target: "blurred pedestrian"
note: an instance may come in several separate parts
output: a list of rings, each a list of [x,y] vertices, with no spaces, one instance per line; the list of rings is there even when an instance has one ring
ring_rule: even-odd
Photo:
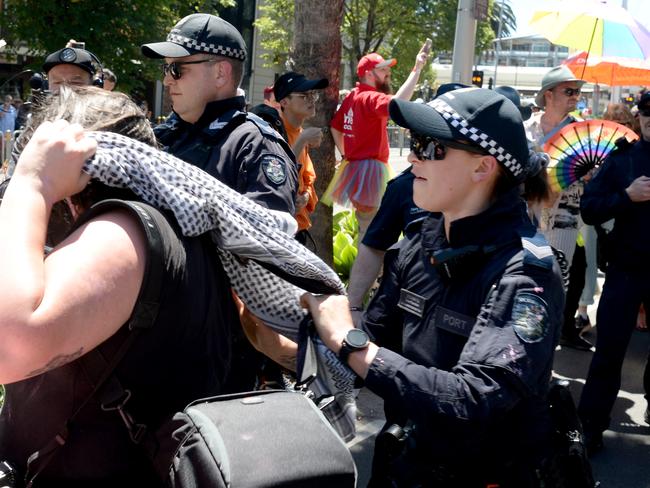
[[[650,149],[650,93],[646,93],[638,102],[642,138],[634,144],[621,140],[617,149],[610,154],[595,176],[586,186],[581,205],[581,212],[586,223],[597,224],[615,218],[614,228],[608,236],[608,261],[605,281],[597,313],[597,343],[578,408],[584,426],[588,449],[592,454],[603,447],[603,432],[609,427],[610,415],[621,384],[621,370],[628,345],[636,324],[640,303],[650,304]],[[646,400],[650,401],[650,380],[649,365],[647,361],[644,382]]]
[[[395,59],[385,59],[377,53],[366,54],[358,61],[357,74],[359,81],[356,86],[344,100],[332,119],[331,132],[342,159],[341,164],[322,199],[327,204],[334,202],[344,206],[353,205],[359,225],[359,242],[361,242],[368,226],[377,211],[387,182],[390,178],[389,155],[389,145],[387,133],[387,125],[389,117],[388,108],[389,102],[394,98],[406,100],[411,99],[422,70],[427,60],[430,44],[426,42],[416,57],[413,69],[398,91],[393,96],[391,86],[391,68],[397,63]]]
[[[288,138],[287,140],[301,166],[299,172],[298,189],[296,201],[296,219],[298,223],[298,232],[295,239],[305,245],[308,238],[308,231],[311,226],[310,214],[314,211],[318,200],[314,186],[317,176],[308,149],[319,147],[322,143],[323,129],[318,127],[304,127],[304,123],[316,115],[316,105],[321,91],[329,85],[328,79],[307,79],[304,75],[294,72],[287,72],[280,76],[275,82],[273,91],[275,100],[280,105],[280,116]]]

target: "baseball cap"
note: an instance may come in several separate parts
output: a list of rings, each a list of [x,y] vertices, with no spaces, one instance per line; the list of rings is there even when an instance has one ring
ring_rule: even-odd
[[[650,92],[645,92],[640,98],[637,104],[637,108],[640,110],[645,110],[650,109]]]
[[[372,70],[376,68],[387,67],[393,67],[397,62],[397,60],[393,58],[386,60],[380,55],[376,53],[371,53],[363,56],[359,61],[357,67],[357,74],[360,79],[365,73]]]
[[[458,83],[444,83],[446,84],[441,84],[438,88],[436,92],[436,98],[450,91],[451,91],[464,88],[468,88],[469,86],[464,84]]]
[[[515,88],[508,86],[500,86],[493,89],[498,93],[504,96],[510,100],[519,110],[523,120],[526,121],[531,117],[532,113],[532,107],[528,106],[522,106],[521,101],[519,94]]]
[[[561,65],[551,69],[542,79],[542,86],[535,98],[535,103],[539,108],[544,108],[545,104],[544,95],[545,92],[564,82],[574,82],[578,83],[580,87],[584,85],[585,81],[575,77],[572,71],[565,65]]]
[[[329,84],[328,80],[324,78],[320,79],[307,79],[304,75],[294,72],[287,72],[280,76],[276,81],[273,88],[276,101],[278,102],[290,94],[296,92],[305,92],[316,89],[325,89]]]
[[[459,140],[471,143],[484,149],[496,159],[516,182],[523,182],[527,177],[529,161],[529,151],[521,116],[516,106],[507,98],[492,90],[476,88],[467,88],[447,92],[426,105],[414,103],[394,98],[390,101],[389,110],[391,118],[399,125],[415,132],[445,141]]]
[[[92,56],[86,50],[78,48],[66,47],[48,55],[43,65],[43,71],[46,73],[50,71],[53,67],[62,64],[69,64],[77,66],[86,71],[90,74],[94,75],[98,66]]]
[[[225,20],[210,14],[198,13],[186,16],[176,24],[168,35],[166,41],[141,45],[141,50],[143,55],[150,58],[176,58],[201,53],[207,53],[237,59],[242,61],[246,59],[246,46],[242,36],[236,28]]]

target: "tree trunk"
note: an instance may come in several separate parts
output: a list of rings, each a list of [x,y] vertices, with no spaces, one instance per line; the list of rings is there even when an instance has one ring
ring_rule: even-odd
[[[328,128],[338,102],[340,68],[342,44],[341,39],[341,28],[344,0],[296,0],[294,22],[294,70],[305,75],[309,78],[327,78],[330,86],[323,91],[325,95],[319,99],[316,110],[316,116],[305,125],[325,128],[325,136],[320,147],[309,150],[313,161],[317,178],[315,186],[318,197],[323,194],[334,173],[335,159],[334,143]],[[332,208],[319,203],[311,217],[313,225],[310,231],[317,245],[317,253],[327,264],[332,265]]]

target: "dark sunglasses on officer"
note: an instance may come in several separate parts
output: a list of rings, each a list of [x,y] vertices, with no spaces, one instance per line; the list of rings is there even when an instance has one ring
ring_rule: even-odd
[[[180,79],[182,75],[181,66],[185,65],[200,64],[210,62],[215,62],[220,60],[216,58],[209,58],[207,59],[192,61],[186,61],[182,62],[178,61],[167,64],[167,63],[162,64],[161,68],[163,72],[163,76],[170,74],[173,79],[176,80]]]
[[[433,160],[437,161],[444,160],[447,152],[447,147],[466,151],[482,155],[490,154],[484,149],[475,145],[454,140],[449,140],[441,141],[433,137],[424,135],[411,131],[410,148],[419,161],[428,160]]]

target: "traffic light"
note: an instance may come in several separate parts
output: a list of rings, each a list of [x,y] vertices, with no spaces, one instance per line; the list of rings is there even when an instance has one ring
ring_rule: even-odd
[[[483,71],[478,70],[474,70],[472,76],[472,83],[480,88],[482,88],[483,82],[483,75],[484,75]]]

